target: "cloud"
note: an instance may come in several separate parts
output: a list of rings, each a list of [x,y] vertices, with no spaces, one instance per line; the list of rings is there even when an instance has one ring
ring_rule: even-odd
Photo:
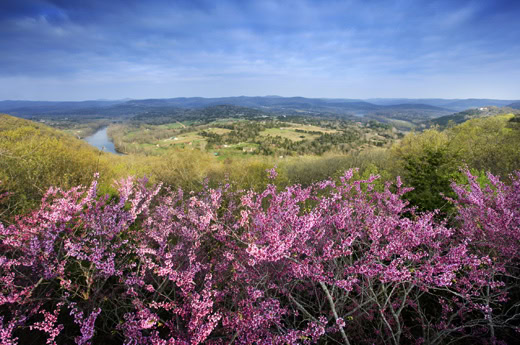
[[[6,0],[0,4],[0,17],[4,23],[0,28],[0,41],[5,53],[0,55],[0,82],[10,82],[27,91],[20,97],[41,99],[40,93],[24,84],[49,85],[55,94],[44,94],[47,98],[78,99],[105,97],[149,97],[151,93],[164,95],[168,92],[185,95],[229,95],[243,92],[298,94],[342,97],[372,97],[390,95],[397,91],[406,96],[417,92],[417,84],[431,82],[433,86],[418,88],[428,93],[417,97],[434,96],[449,89],[455,98],[462,93],[458,87],[473,80],[476,74],[496,84],[494,90],[507,90],[502,98],[518,92],[520,87],[506,77],[520,74],[518,33],[520,6],[499,1],[363,1],[231,1],[50,1]],[[13,97],[21,92],[0,88],[0,99]],[[456,84],[458,88],[439,85],[441,76],[446,84]],[[110,90],[107,85],[117,86],[118,90]]]

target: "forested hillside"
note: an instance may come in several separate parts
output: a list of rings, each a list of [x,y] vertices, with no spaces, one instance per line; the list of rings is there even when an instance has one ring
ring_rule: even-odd
[[[441,117],[428,121],[428,126],[437,125],[443,128],[454,125],[459,124],[471,119],[486,117],[502,114],[520,114],[520,111],[511,107],[501,107],[488,106],[484,107],[476,108],[466,110],[461,112]]]

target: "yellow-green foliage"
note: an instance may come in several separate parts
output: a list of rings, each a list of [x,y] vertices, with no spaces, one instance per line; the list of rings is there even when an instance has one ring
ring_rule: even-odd
[[[405,157],[420,157],[426,150],[437,151],[442,148],[449,159],[459,166],[467,165],[471,168],[479,170],[487,170],[500,175],[505,176],[514,170],[520,168],[520,129],[512,126],[510,121],[513,117],[512,113],[484,118],[474,119],[441,132],[435,129],[430,129],[421,133],[410,133],[399,143],[392,147],[392,159],[395,163],[395,173],[401,173]]]
[[[80,184],[89,184],[97,170],[107,179],[112,175],[101,158],[102,154],[85,143],[70,135],[39,124],[5,115],[0,115],[0,185],[0,193],[10,193],[6,201],[5,197],[0,210],[0,218],[2,214],[23,212],[37,205],[45,191],[51,186],[57,186],[67,188]]]
[[[448,150],[451,154],[455,154],[454,150],[450,150],[450,139],[448,136],[447,132],[442,132],[435,129],[429,129],[421,133],[412,132],[405,136],[399,143],[391,147],[391,169],[394,175],[406,175],[405,165],[408,160],[412,158],[419,158],[424,156],[426,152],[444,150]]]
[[[393,146],[392,149],[395,155],[399,156],[408,155],[417,155],[423,152],[426,147],[437,149],[441,147],[447,146],[449,144],[449,140],[448,136],[446,132],[440,132],[435,129],[429,129],[421,133],[412,132],[405,136],[398,145]]]
[[[391,177],[388,172],[389,166],[388,149],[382,148],[373,148],[362,151],[353,151],[345,155],[335,154],[329,154],[322,156],[306,156],[287,160],[282,166],[286,169],[289,182],[307,185],[317,181],[329,178],[337,178],[343,175],[346,170],[353,168],[358,170],[357,176],[361,177],[366,175],[365,172],[382,175],[382,181]]]
[[[450,146],[451,150],[459,155],[464,163],[473,168],[480,170],[486,170],[505,177],[512,171],[516,169],[520,169],[520,129],[516,128],[510,126],[510,121],[514,116],[511,114],[471,120],[448,130],[447,134],[450,140]]]
[[[237,159],[230,162],[224,162],[220,174],[222,175],[229,176],[229,180],[238,188],[243,189],[253,189],[258,191],[262,190],[270,183],[274,183],[281,187],[286,186],[288,183],[287,171],[284,165],[274,160],[267,157],[253,157],[255,158],[243,159]],[[277,165],[277,178],[273,181],[269,180],[267,170],[272,168]]]
[[[212,162],[209,154],[196,150],[171,150],[165,155],[158,157],[148,157],[148,161],[151,167],[151,171],[155,178],[169,186],[180,187],[187,190],[195,190],[199,189],[207,175]]]
[[[441,132],[436,129],[432,129],[419,133],[410,133],[399,143],[393,146],[391,151],[392,173],[403,176],[406,184],[411,185],[416,189],[407,196],[413,203],[425,209],[443,208],[447,205],[445,200],[439,193],[449,194],[451,192],[450,183],[461,178],[459,169],[467,167],[476,171],[488,171],[505,177],[514,170],[520,169],[520,130],[512,125],[510,121],[514,116],[510,114],[484,118],[474,119]]]
[[[402,173],[402,168],[407,157],[421,157],[427,151],[436,151],[443,149],[446,155],[446,163],[455,164],[459,166],[466,166],[479,170],[487,170],[505,176],[514,170],[520,168],[520,129],[511,126],[510,121],[513,117],[511,114],[474,119],[441,132],[436,129],[430,129],[420,133],[411,133],[404,137],[401,142],[392,147],[392,160],[395,164],[394,173]]]
[[[207,178],[209,185],[215,186],[225,183],[230,182],[234,188],[241,189],[252,189],[259,190],[265,187],[269,183],[266,170],[271,168],[276,165],[275,161],[267,157],[258,157],[234,159],[227,159],[223,161],[215,159],[211,154],[197,150],[186,149],[188,150],[170,150],[168,153],[161,156],[149,156],[145,158],[151,168],[152,177],[156,181],[160,181],[166,185],[177,188],[180,187],[187,191],[194,190],[200,190]],[[276,180],[277,185],[283,185],[287,184],[287,179],[285,171],[282,167],[278,169],[278,177]]]

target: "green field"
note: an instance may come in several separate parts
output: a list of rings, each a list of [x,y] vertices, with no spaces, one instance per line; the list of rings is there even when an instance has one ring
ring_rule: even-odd
[[[209,132],[214,133],[220,135],[226,134],[232,131],[230,129],[220,128],[209,128],[204,130],[207,132]]]
[[[170,123],[162,125],[158,125],[157,128],[162,129],[178,129],[185,128],[190,124],[186,123],[177,122],[173,123]]]
[[[338,132],[337,131],[311,125],[293,124],[289,124],[289,126],[285,126],[277,128],[270,128],[260,132],[260,136],[279,136],[288,139],[292,141],[298,141],[307,140],[311,141],[319,137],[319,135],[315,134],[299,132],[295,130],[300,130],[309,132],[332,133]]]

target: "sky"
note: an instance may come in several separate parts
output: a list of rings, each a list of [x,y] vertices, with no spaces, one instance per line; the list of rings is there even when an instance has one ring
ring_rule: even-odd
[[[439,1],[405,0],[366,0],[362,1],[304,0],[206,0],[109,0],[0,0],[0,100],[67,100],[143,98],[250,96],[268,95],[343,98],[405,97],[410,98],[477,98],[520,99],[520,0]]]

